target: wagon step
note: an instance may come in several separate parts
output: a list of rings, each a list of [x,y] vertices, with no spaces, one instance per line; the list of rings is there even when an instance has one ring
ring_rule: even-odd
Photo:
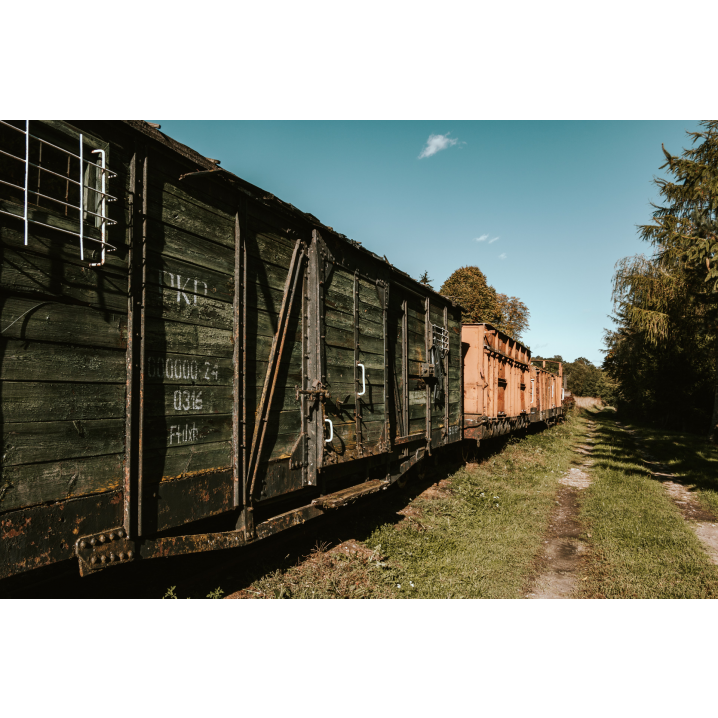
[[[312,501],[312,505],[317,506],[325,510],[334,509],[349,504],[361,497],[375,493],[388,487],[389,484],[384,479],[375,479],[340,491],[317,498]]]

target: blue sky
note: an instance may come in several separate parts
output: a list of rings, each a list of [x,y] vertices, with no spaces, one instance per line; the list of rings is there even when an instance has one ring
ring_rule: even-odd
[[[519,297],[531,309],[530,331],[523,337],[535,356],[561,354],[567,361],[583,356],[600,365],[603,329],[610,326],[611,279],[617,259],[651,249],[638,239],[636,225],[650,221],[650,202],[659,200],[652,181],[663,162],[661,142],[675,155],[690,143],[685,131],[698,129],[695,121],[155,121],[162,124],[162,131],[209,157],[221,159],[221,166],[318,218],[416,277],[427,269],[436,289],[458,266],[478,264],[497,291]]]

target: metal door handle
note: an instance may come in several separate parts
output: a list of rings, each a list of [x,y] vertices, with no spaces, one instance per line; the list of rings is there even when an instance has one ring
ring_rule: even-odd
[[[325,419],[324,421],[329,424],[330,432],[330,434],[329,438],[325,440],[325,443],[330,443],[333,439],[333,424],[331,420],[329,419]]]
[[[361,363],[357,363],[357,367],[361,367],[362,373],[362,389],[361,393],[358,393],[357,396],[362,396],[365,394],[366,388],[365,366]]]

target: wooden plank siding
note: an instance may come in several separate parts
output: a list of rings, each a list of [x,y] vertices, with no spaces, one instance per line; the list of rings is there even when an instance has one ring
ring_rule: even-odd
[[[73,219],[43,202],[33,206],[33,215],[52,226],[29,225],[29,242],[25,245],[22,192],[0,190],[0,207],[16,216],[0,215],[0,419],[4,448],[0,486],[0,517],[15,531],[26,511],[39,526],[50,525],[63,501],[79,513],[101,505],[104,518],[77,523],[97,530],[124,525],[135,539],[221,513],[255,507],[268,516],[279,515],[285,503],[307,501],[330,490],[333,481],[365,481],[373,470],[384,480],[396,480],[420,446],[430,450],[461,438],[461,320],[459,308],[364,249],[261,189],[214,167],[206,159],[137,122],[82,121],[81,126],[33,121],[35,128],[72,148],[82,134],[106,148],[107,165],[115,174],[106,188],[118,201],[109,203],[108,241],[116,248],[99,268],[100,250],[86,238],[100,237],[100,228],[86,224],[85,258],[81,260],[77,239],[58,230],[73,230]],[[449,331],[449,351],[443,362],[449,388],[440,402],[434,398],[434,380],[425,376],[433,323]],[[286,332],[270,405],[260,414],[275,336],[286,316]],[[75,536],[52,530],[60,543],[24,563],[28,567],[71,557]],[[297,298],[287,316],[281,311],[295,250],[300,258]],[[308,459],[293,467],[303,434],[317,458],[313,483]],[[0,578],[21,568],[9,568],[20,543],[0,547]],[[319,381],[326,395],[298,399],[297,388],[306,390]],[[309,294],[322,306],[310,322]],[[265,439],[252,467],[248,464],[263,431]],[[333,441],[327,441],[324,418],[333,423]],[[256,471],[256,491],[250,491],[249,468]],[[410,447],[395,441],[413,434]],[[0,147],[7,134],[0,125]]]
[[[25,247],[23,223],[3,215],[0,224],[0,289],[2,337],[0,341],[0,414],[5,451],[0,482],[0,512],[120,488],[123,474],[127,323],[127,244],[123,225],[114,227],[109,236],[116,248],[103,267],[89,268],[89,262],[100,260],[97,246],[85,239],[86,261],[80,259],[77,239],[36,224],[29,224],[28,243]],[[121,217],[128,190],[125,174],[110,181],[109,188],[119,201],[111,206],[110,216]],[[49,213],[41,218],[57,228],[71,224],[63,216]],[[97,236],[97,231],[89,229],[88,236]]]

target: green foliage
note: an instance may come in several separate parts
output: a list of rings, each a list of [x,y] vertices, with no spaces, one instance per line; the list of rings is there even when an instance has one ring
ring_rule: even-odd
[[[476,266],[464,266],[453,272],[440,289],[440,293],[461,305],[463,309],[462,316],[462,323],[490,323],[500,330],[517,339],[528,329],[530,313],[526,305],[517,298],[497,293],[494,287],[488,284],[485,274]]]
[[[497,296],[497,301],[499,316],[497,328],[515,338],[520,339],[524,332],[528,330],[530,313],[529,309],[521,300],[516,297],[510,297],[500,292]]]
[[[695,146],[683,151],[682,156],[673,156],[663,148],[667,161],[660,169],[668,169],[674,181],[658,178],[655,182],[666,205],[654,205],[653,223],[640,227],[640,236],[654,246],[654,254],[649,257],[641,255],[626,258],[617,263],[613,289],[616,329],[605,332],[606,356],[604,367],[617,385],[617,406],[631,415],[657,422],[660,426],[704,431],[718,422],[718,394],[715,390],[716,362],[716,324],[718,317],[718,158],[718,121],[705,121],[701,132],[689,133]]]
[[[424,271],[417,281],[423,285],[427,286],[431,289],[434,289],[432,284],[433,280],[428,276],[428,271]]]
[[[614,385],[602,370],[584,357],[580,357],[573,362],[564,364],[563,371],[566,378],[566,387],[573,395],[584,397],[597,397],[608,403],[612,403],[614,392]]]
[[[208,599],[221,599],[225,592],[219,587],[209,593],[206,597]],[[161,598],[166,599],[176,599],[180,598],[176,594],[176,586],[172,586],[167,589],[165,595]]]

